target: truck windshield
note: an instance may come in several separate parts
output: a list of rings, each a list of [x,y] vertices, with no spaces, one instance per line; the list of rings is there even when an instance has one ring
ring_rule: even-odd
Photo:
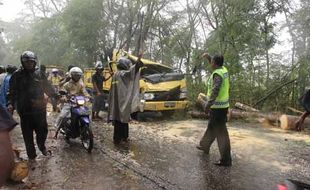
[[[158,65],[152,64],[145,64],[143,67],[142,71],[141,69],[141,75],[144,76],[156,74],[170,73],[174,73],[173,69],[166,67]]]
[[[159,65],[151,64],[145,64],[142,70],[141,71],[141,77],[145,79],[145,81],[155,84],[156,83],[172,81],[176,81],[184,79],[184,75],[181,73],[175,72],[173,69]]]

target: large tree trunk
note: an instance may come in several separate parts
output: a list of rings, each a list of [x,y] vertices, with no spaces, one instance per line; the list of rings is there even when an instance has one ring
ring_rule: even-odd
[[[280,123],[280,127],[285,130],[295,130],[295,122],[300,118],[297,116],[287,115],[283,114],[285,115],[281,115],[280,119],[279,117]],[[309,118],[304,120],[304,127],[310,127],[310,120]]]
[[[274,122],[278,121],[280,114],[278,113],[270,113],[268,114],[256,112],[249,112],[239,111],[234,109],[230,109],[232,110],[229,110],[228,115],[227,113],[228,120],[235,119],[253,119],[262,118],[269,121],[270,122]],[[193,118],[208,119],[209,117],[205,112],[197,111],[190,111],[189,113]]]

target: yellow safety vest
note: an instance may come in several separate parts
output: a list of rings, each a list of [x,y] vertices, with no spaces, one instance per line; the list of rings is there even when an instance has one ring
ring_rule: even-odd
[[[209,99],[211,97],[213,84],[213,77],[215,73],[222,77],[222,83],[220,88],[219,93],[214,103],[211,107],[212,108],[228,108],[229,106],[229,79],[228,70],[226,69],[227,68],[223,66],[219,68],[213,71],[213,72],[208,80],[207,86],[208,90],[207,97]]]

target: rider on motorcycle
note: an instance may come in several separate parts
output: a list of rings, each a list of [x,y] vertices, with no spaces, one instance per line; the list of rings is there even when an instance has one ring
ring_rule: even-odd
[[[86,97],[90,97],[89,96],[85,88],[84,83],[80,80],[83,75],[83,74],[82,70],[78,67],[72,67],[69,72],[71,79],[63,85],[63,90],[66,91],[70,98],[70,96],[72,96],[81,95]],[[55,127],[58,129],[62,122],[64,118],[68,117],[70,113],[70,105],[69,103],[65,103],[56,121]],[[67,102],[66,96],[65,98],[64,96],[61,100],[65,102]]]

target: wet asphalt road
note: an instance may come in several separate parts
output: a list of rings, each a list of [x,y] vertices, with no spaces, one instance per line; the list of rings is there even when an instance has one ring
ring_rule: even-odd
[[[150,121],[130,123],[130,141],[129,145],[114,146],[112,142],[113,129],[111,125],[104,122],[93,122],[93,128],[95,139],[95,147],[91,155],[83,149],[79,140],[74,140],[68,145],[61,136],[58,140],[52,139],[54,130],[51,126],[48,141],[48,145],[54,154],[49,157],[39,156],[37,162],[31,164],[31,171],[29,176],[23,184],[10,184],[1,189],[178,189],[264,189],[276,189],[278,184],[288,178],[296,179],[310,184],[310,135],[309,131],[301,133],[283,131],[276,128],[262,128],[259,123],[250,123],[235,121],[228,123],[233,156],[233,166],[229,168],[221,168],[211,164],[220,158],[216,142],[212,147],[210,155],[206,155],[195,148],[206,128],[207,120],[164,120],[159,117]],[[26,157],[19,127],[13,131],[13,141],[22,151],[22,156]],[[51,125],[54,118],[53,114],[48,118]]]

